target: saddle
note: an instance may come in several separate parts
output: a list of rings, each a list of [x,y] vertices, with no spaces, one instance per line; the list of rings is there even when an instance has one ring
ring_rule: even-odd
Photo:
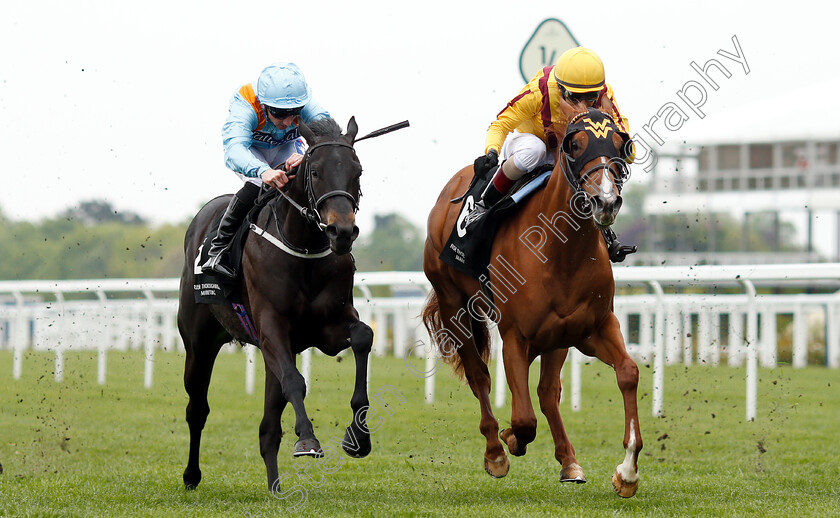
[[[194,271],[195,277],[194,291],[196,303],[216,304],[225,305],[242,302],[232,299],[237,298],[235,288],[239,287],[240,277],[233,279],[211,273],[202,273],[200,265],[206,263],[212,239],[216,234],[224,213],[220,213],[214,220],[202,242]],[[262,192],[252,208],[244,219],[233,240],[228,253],[228,260],[241,275],[241,262],[246,241],[251,226],[263,206],[278,195],[276,190],[270,189]]]
[[[483,276],[488,276],[488,268],[492,246],[499,224],[515,211],[521,201],[543,187],[551,173],[553,166],[546,165],[524,176],[514,184],[507,194],[487,211],[483,217],[467,224],[467,218],[484,190],[492,179],[498,167],[489,170],[483,175],[475,174],[466,192],[458,198],[452,199],[451,203],[462,203],[456,223],[444,248],[439,257],[445,263],[465,273],[478,280]]]

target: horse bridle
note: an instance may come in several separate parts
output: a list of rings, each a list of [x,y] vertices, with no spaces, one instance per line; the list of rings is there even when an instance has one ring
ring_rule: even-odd
[[[594,133],[592,129],[579,122],[584,116],[596,114],[603,119],[603,127],[605,132],[607,127],[621,136],[624,141],[624,145],[628,145],[629,137],[626,133],[620,131],[611,116],[590,107],[589,111],[577,114],[568,123],[567,130],[562,143],[562,149],[565,160],[561,161],[561,168],[567,181],[576,194],[583,192],[583,186],[591,175],[595,172],[602,169],[609,171],[614,164],[619,171],[614,175],[617,189],[620,193],[624,183],[629,179],[630,171],[621,153],[616,154],[612,141],[599,138]],[[572,158],[566,147],[572,136],[582,130],[590,136],[590,143],[583,155],[577,159]],[[593,158],[603,157],[609,158],[606,163],[599,163],[581,173],[581,168]]]
[[[314,151],[320,147],[333,146],[347,147],[354,151],[353,146],[345,142],[337,141],[327,141],[315,144],[307,149],[302,160],[302,164],[304,164],[303,175],[305,184],[304,188],[307,198],[308,206],[304,207],[295,201],[287,194],[281,190],[278,191],[304,218],[313,223],[322,231],[326,230],[327,225],[322,222],[318,210],[321,204],[326,200],[332,197],[341,196],[348,198],[353,205],[354,212],[357,212],[359,207],[357,198],[347,191],[339,190],[333,190],[325,193],[316,199],[312,183],[311,156]]]

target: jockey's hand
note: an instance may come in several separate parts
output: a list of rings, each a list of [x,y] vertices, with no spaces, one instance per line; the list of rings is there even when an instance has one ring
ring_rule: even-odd
[[[296,167],[301,163],[303,159],[303,155],[296,153],[292,153],[286,161],[285,164],[285,171],[292,171],[292,169]]]
[[[494,167],[498,164],[498,152],[492,148],[486,153],[488,154],[478,157],[474,162],[474,172],[478,175],[483,176]]]
[[[261,174],[261,178],[264,184],[277,189],[283,188],[295,175],[288,176],[286,172],[281,169],[268,169]]]

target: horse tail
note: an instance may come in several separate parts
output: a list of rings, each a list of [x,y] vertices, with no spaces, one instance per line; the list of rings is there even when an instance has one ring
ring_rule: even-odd
[[[462,381],[466,378],[463,364],[457,349],[465,344],[460,343],[446,330],[442,320],[439,300],[434,289],[432,288],[422,313],[422,319],[431,341],[438,349],[444,362],[449,364],[453,369],[455,373]],[[477,319],[471,316],[470,321],[471,332],[476,349],[485,364],[489,361],[490,353],[490,333],[485,321]]]

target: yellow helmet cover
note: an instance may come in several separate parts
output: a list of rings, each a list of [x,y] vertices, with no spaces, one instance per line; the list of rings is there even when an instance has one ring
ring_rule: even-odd
[[[600,90],[605,85],[605,75],[603,63],[597,54],[588,48],[578,47],[567,50],[561,55],[554,68],[554,76],[556,81],[570,92],[577,93],[591,92]]]

